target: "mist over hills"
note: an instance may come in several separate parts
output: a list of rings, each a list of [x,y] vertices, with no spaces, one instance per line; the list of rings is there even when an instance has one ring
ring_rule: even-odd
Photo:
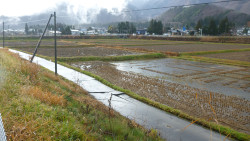
[[[197,23],[198,20],[208,18],[212,18],[217,21],[221,21],[219,20],[226,18],[224,17],[228,17],[229,21],[232,22],[236,24],[236,26],[242,26],[246,24],[248,20],[249,22],[250,20],[250,15],[244,13],[240,13],[233,10],[227,9],[214,5],[197,5],[199,6],[194,6],[186,8],[180,7],[174,8],[167,11],[157,18],[162,21],[164,22],[162,23],[175,22],[179,22],[193,26]]]
[[[240,25],[244,24],[246,20],[249,20],[250,10],[249,11],[250,4],[250,0],[244,0],[240,1],[236,1],[227,3],[221,3],[214,5],[204,5],[194,6],[191,8],[182,8],[162,9],[150,10],[134,12],[125,12],[119,13],[120,10],[115,8],[110,11],[110,10],[103,8],[97,8],[99,9],[91,8],[88,9],[84,8],[78,8],[77,12],[72,5],[68,5],[68,3],[61,3],[57,5],[54,9],[47,10],[42,13],[30,16],[14,17],[10,17],[0,16],[0,21],[6,21],[7,23],[11,23],[12,27],[23,27],[23,24],[28,21],[32,21],[44,19],[48,19],[50,14],[52,14],[55,10],[57,13],[57,22],[73,25],[94,23],[101,24],[105,24],[115,22],[125,21],[140,22],[148,21],[153,18],[157,18],[162,20],[165,22],[171,22],[175,21],[188,23],[191,24],[190,21],[196,22],[199,18],[203,18],[207,16],[213,16],[219,18],[227,16],[229,20],[233,20]],[[128,0],[124,9],[126,11],[138,9],[143,9],[159,7],[166,7],[199,3],[206,3],[210,2],[221,1],[222,0],[173,0]],[[34,22],[28,24],[46,24],[46,20],[42,21]],[[194,8],[196,10],[190,10]],[[21,25],[16,23],[22,23]],[[189,19],[186,17],[190,17]]]

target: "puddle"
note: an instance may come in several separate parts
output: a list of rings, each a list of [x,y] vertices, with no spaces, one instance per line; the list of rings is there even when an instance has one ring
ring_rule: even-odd
[[[172,59],[168,58],[166,59],[153,60],[139,61],[134,61],[112,62],[111,64],[115,65],[118,70],[122,71],[131,72],[150,77],[162,79],[169,82],[176,83],[184,85],[217,93],[219,93],[230,96],[235,95],[250,100],[249,93],[249,87],[244,88],[240,88],[240,86],[232,84],[224,85],[224,84],[228,79],[232,79],[237,82],[241,78],[246,76],[242,74],[237,74],[238,71],[243,71],[241,70],[245,68],[238,67],[221,65],[189,61]],[[241,79],[241,85],[246,85],[250,83],[249,79]],[[246,70],[242,73],[250,73],[250,69]]]
[[[96,80],[90,77],[78,72],[60,65],[58,65],[58,74],[64,77],[69,80],[73,81],[78,84],[86,90],[98,100],[108,106],[109,105],[108,101],[112,94],[112,99],[111,104],[113,109],[117,111],[122,115],[136,121],[138,123],[146,128],[150,129],[153,128],[158,130],[161,136],[165,139],[169,141],[183,140],[183,141],[206,140],[210,140],[217,141],[222,140],[226,137],[210,130],[194,124],[190,126],[185,130],[182,130],[191,123],[190,122],[167,113],[156,108],[150,106],[132,98],[118,91],[116,91],[108,87]],[[40,65],[54,72],[54,63],[38,57],[34,57],[34,61]],[[10,50],[11,52],[18,53],[22,58],[29,59],[30,55],[14,50]]]

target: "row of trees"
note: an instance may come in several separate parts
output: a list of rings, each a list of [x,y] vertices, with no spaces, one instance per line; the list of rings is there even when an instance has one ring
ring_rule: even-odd
[[[219,24],[217,24],[215,20],[212,18],[211,18],[209,23],[208,25],[204,23],[203,24],[203,20],[199,20],[197,23],[196,28],[195,26],[196,31],[199,31],[199,29],[202,29],[202,32],[207,35],[227,35],[231,34],[231,29],[235,27],[235,25],[233,23],[229,22],[228,18],[226,17],[220,21],[219,20]]]
[[[116,25],[118,26],[110,25],[109,24],[108,31],[110,33],[116,33],[131,34],[136,33],[136,28],[134,24],[129,22],[121,22]],[[161,21],[159,21],[152,19],[149,24],[148,29],[149,34],[153,34],[162,35],[163,33],[163,25]]]
[[[115,33],[128,34],[132,34],[136,32],[136,28],[133,23],[127,22],[119,22],[117,26],[109,25],[108,30],[109,33]]]
[[[38,25],[33,25],[29,27],[27,23],[25,25],[25,34],[28,35],[35,35],[39,33],[42,33],[44,29],[44,26]],[[66,25],[64,24],[58,23],[57,26],[57,30],[62,32],[62,35],[71,35],[71,26]],[[49,31],[50,30],[54,30],[54,25],[50,24],[48,26]]]
[[[152,19],[150,22],[150,24],[148,28],[148,32],[151,34],[153,34],[153,33],[158,35],[162,35],[163,33],[163,25],[161,21],[159,21]]]

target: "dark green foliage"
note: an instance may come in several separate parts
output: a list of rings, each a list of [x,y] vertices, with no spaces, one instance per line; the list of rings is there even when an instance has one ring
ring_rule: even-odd
[[[162,35],[163,33],[163,25],[161,21],[159,21],[152,19],[150,22],[150,24],[148,28],[148,32],[151,34],[153,34],[153,33],[158,35]]]
[[[197,31],[199,31],[200,28],[201,30],[202,26],[202,20],[200,19],[197,23],[195,29]]]
[[[248,29],[246,28],[244,28],[243,33],[243,34],[247,34],[248,33]]]
[[[71,35],[71,33],[72,35],[71,30],[69,26],[64,27],[66,28],[62,28],[61,32],[62,30],[62,35]]]
[[[231,26],[229,25],[231,25],[227,17],[225,18],[224,19],[220,21],[219,27],[218,31],[219,29],[219,34],[229,34],[230,32]]]
[[[119,25],[117,26],[119,34],[120,33],[131,34],[136,32],[136,28],[133,23],[125,22],[121,22],[117,24]]]
[[[217,25],[214,19],[211,19],[208,27],[208,33],[211,35],[217,35],[218,34],[218,30]]]

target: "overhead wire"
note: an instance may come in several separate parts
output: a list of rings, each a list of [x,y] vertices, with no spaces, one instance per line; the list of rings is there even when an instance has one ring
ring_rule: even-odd
[[[229,2],[244,1],[242,0],[225,0],[221,1],[213,2],[197,3],[192,4],[180,5],[175,5],[171,6],[159,7],[150,8],[140,9],[127,10],[123,10],[119,12],[109,12],[109,14],[115,14],[124,13],[133,12],[148,11],[150,10],[165,9],[179,7],[183,7],[194,6],[198,5],[211,4],[224,3]],[[7,25],[13,25],[28,23],[37,22],[43,21],[47,21],[49,19],[42,19],[40,20],[35,20],[23,22],[19,22],[13,23],[11,24],[11,23]],[[57,16],[58,18],[71,17],[73,16]],[[6,22],[4,23],[8,23],[10,22]]]
[[[227,2],[242,1],[244,0],[225,0],[223,1],[214,2],[198,3],[183,5],[177,5],[171,6],[159,7],[149,8],[141,9],[127,10],[123,10],[120,12],[108,12],[111,13],[122,13],[125,12],[123,13],[132,12],[146,11],[151,10],[164,9],[178,7],[182,7],[193,6],[197,5],[212,4],[223,3]]]

